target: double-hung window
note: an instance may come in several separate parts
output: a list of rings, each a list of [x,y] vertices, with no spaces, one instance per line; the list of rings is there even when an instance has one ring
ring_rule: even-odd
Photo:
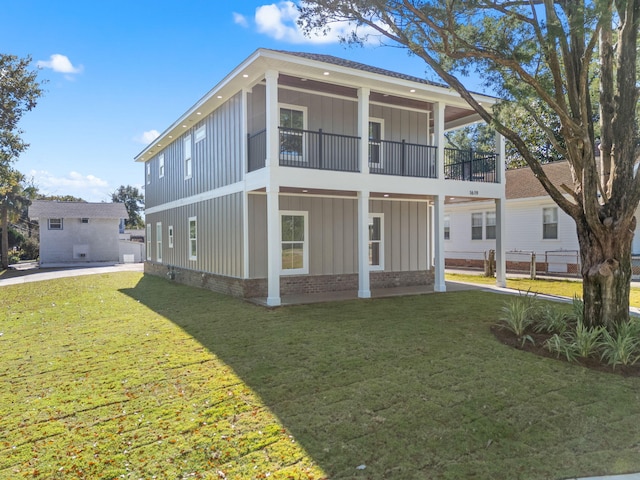
[[[171,224],[168,228],[168,248],[173,248],[174,246],[174,230],[172,225]]]
[[[483,213],[472,213],[471,221],[472,219],[471,228],[471,240],[482,240],[483,236]]]
[[[152,258],[151,250],[152,240],[151,238],[152,228],[151,224],[147,224],[146,227],[146,257],[149,262]]]
[[[164,176],[165,162],[164,164],[165,157],[164,159],[164,154],[161,154],[159,157],[159,178],[163,178]]]
[[[147,163],[146,161],[146,182],[148,186],[151,182],[151,165],[149,160]]]
[[[188,220],[188,232],[189,238],[188,236],[189,246],[189,260],[197,260],[197,217],[190,217]]]
[[[384,227],[383,214],[376,214],[369,214],[369,262],[370,270],[384,270],[384,242],[383,244]]]
[[[184,162],[184,176],[185,180],[192,178],[192,139],[191,135],[187,135],[183,140]]]
[[[48,229],[51,230],[63,230],[63,219],[61,218],[49,218],[48,221]]]
[[[156,242],[157,246],[156,257],[158,262],[162,262],[162,223],[157,221],[156,226]]]
[[[444,239],[449,241],[450,237],[450,217],[451,216],[448,215],[444,216]]]
[[[558,239],[558,212],[557,207],[548,207],[543,209],[543,239]]]
[[[306,124],[305,107],[284,105],[280,107],[280,160],[285,164],[292,163],[298,163],[307,161],[305,157],[304,139]]]
[[[308,274],[308,212],[281,211],[280,215],[281,221],[281,268],[282,274]]]
[[[496,239],[496,216],[495,212],[486,212],[485,238],[486,239]]]

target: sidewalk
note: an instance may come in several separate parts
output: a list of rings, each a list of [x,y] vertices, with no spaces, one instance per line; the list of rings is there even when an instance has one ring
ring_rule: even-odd
[[[58,268],[40,268],[35,264],[20,264],[10,267],[0,278],[0,287],[10,285],[22,284],[32,282],[68,277],[127,271],[143,272],[143,263],[129,263],[127,264],[105,264],[93,265],[89,264],[81,266],[66,267]]]

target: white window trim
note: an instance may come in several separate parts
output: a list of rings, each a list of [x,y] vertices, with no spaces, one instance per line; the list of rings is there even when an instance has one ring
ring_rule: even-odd
[[[157,248],[156,253],[156,258],[158,262],[162,262],[162,223],[160,222],[156,222],[156,244]]]
[[[487,211],[489,212],[485,212],[484,224],[483,226],[485,239],[490,240],[495,240],[497,237],[497,223],[496,212],[494,211]],[[489,238],[487,234],[487,228],[491,226],[495,227],[494,228],[494,236],[493,238]],[[489,215],[490,215],[493,214],[494,220],[494,221],[493,225],[489,225],[488,221]]]
[[[451,216],[447,214],[448,215],[444,215],[443,220],[443,236],[445,241],[447,241],[451,240]],[[449,238],[448,238],[444,235],[446,231],[447,225],[449,229]]]
[[[477,241],[484,240],[485,230],[484,232],[485,225],[484,212],[472,212],[471,215],[471,241]],[[481,224],[479,226],[481,231],[481,235],[480,238],[473,238],[473,234],[474,228],[473,220],[474,216],[478,216],[479,215],[481,220]]]
[[[151,246],[152,242],[151,235],[151,224],[150,223],[146,224],[146,259],[150,262],[152,258],[151,253]]]
[[[280,111],[282,108],[287,109],[302,111],[303,115],[303,130],[308,131],[308,107],[300,105],[288,104],[282,103],[278,103],[278,126],[281,127],[280,122]],[[304,141],[304,135],[303,133],[302,150],[302,155],[297,161],[301,163],[308,163],[309,158],[306,147],[306,143],[308,143]]]
[[[64,222],[63,218],[48,218],[47,220],[48,230],[64,230]],[[59,220],[59,228],[57,227],[51,227],[51,221],[53,220]],[[58,223],[57,221],[56,224]]]
[[[369,157],[368,161],[370,168],[380,169],[384,169],[383,150],[383,143],[378,143],[380,149],[379,154],[379,164],[372,164]],[[375,117],[369,117],[369,123],[373,122],[374,123],[380,123],[380,141],[382,142],[385,138],[384,132],[385,130],[384,119]],[[371,144],[371,140],[369,138],[369,144]]]
[[[159,178],[163,178],[164,176],[165,163],[164,162],[165,158],[163,153],[159,157]]]
[[[286,269],[282,268],[282,262],[280,259],[280,274],[284,276],[292,275],[309,274],[309,235],[308,231],[309,227],[308,216],[308,211],[280,211],[279,214],[279,238],[280,250],[282,253],[282,216],[302,216],[304,219],[304,232],[303,251],[303,267],[298,269]],[[301,242],[293,242],[297,244]]]
[[[146,164],[146,181],[147,185],[151,184],[151,166],[150,161],[147,161]]]
[[[173,248],[174,246],[174,229],[173,225],[169,225],[168,228],[168,248]]]
[[[183,154],[184,158],[183,162],[184,174],[184,179],[186,180],[192,178],[193,172],[193,166],[192,137],[190,133],[183,140]],[[189,165],[189,168],[186,167]]]
[[[553,242],[559,240],[560,235],[559,234],[559,216],[558,207],[552,206],[547,207],[542,207],[542,233],[541,237],[543,242]],[[555,211],[556,238],[545,238],[544,233],[545,225],[552,225],[545,223],[545,210],[548,210],[551,209]]]
[[[196,130],[194,134],[194,143],[197,143],[206,139],[207,134],[206,129],[206,125],[207,124],[203,125],[197,129]]]
[[[380,264],[378,265],[373,265],[369,264],[369,270],[374,271],[380,271],[384,270],[384,215],[383,213],[369,213],[369,223],[374,218],[380,218],[380,228],[381,238],[378,242],[380,246],[379,256]],[[368,244],[370,244],[374,241],[370,240],[369,239]]]
[[[193,216],[188,218],[187,228],[188,246],[188,256],[189,260],[196,261],[198,253],[198,239],[197,241],[198,236],[198,232],[197,217]],[[195,237],[193,240],[191,237],[191,230],[190,225],[193,220],[195,223]],[[196,248],[195,247],[196,254],[192,256],[192,240],[196,241],[195,242]]]

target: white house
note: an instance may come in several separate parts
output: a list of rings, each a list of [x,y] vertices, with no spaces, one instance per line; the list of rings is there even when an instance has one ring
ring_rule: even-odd
[[[504,243],[507,268],[527,269],[529,260],[534,252],[538,271],[557,273],[579,274],[579,248],[575,222],[556,205],[536,178],[529,167],[506,170],[506,229]],[[447,199],[445,207],[445,262],[448,267],[481,267],[485,252],[496,248],[495,209],[492,200],[474,201],[452,197]],[[570,187],[574,184],[567,161],[544,164],[543,169],[552,183],[558,187],[564,184]],[[640,254],[640,237],[636,235],[633,242],[633,254]]]
[[[121,251],[119,236],[122,220],[129,217],[123,203],[62,202],[34,200],[29,208],[29,218],[39,222],[40,246],[40,267],[79,265],[93,263],[117,263],[121,261]]]
[[[145,165],[145,201],[147,256],[144,272],[244,297],[266,297],[268,305],[280,305],[282,295],[354,289],[362,299],[371,296],[371,289],[411,285],[432,285],[436,291],[444,291],[444,196],[490,198],[497,212],[496,239],[501,239],[504,197],[504,142],[497,136],[498,152],[474,158],[464,151],[445,148],[445,132],[479,121],[479,116],[449,87],[402,74],[326,55],[259,49],[232,71],[135,158]],[[476,98],[490,109],[496,99],[478,94]],[[498,254],[498,282],[504,282],[502,257]]]

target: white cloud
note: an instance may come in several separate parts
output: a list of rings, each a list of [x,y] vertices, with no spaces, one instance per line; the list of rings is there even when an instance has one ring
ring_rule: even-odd
[[[235,23],[242,26],[243,27],[248,27],[248,21],[245,16],[239,13],[233,12],[233,18]]]
[[[83,71],[83,67],[82,65],[75,67],[71,62],[67,56],[59,54],[52,54],[49,61],[41,60],[37,62],[37,66],[41,68],[47,68],[51,69],[55,72],[60,73],[71,74],[75,74],[79,73]]]
[[[153,129],[152,130],[146,131],[139,135],[133,138],[133,140],[137,142],[142,144],[147,145],[152,142],[157,138],[161,135],[160,134],[157,130]]]
[[[297,23],[299,13],[294,2],[288,0],[275,3],[262,5],[255,10],[255,22],[259,33],[265,34],[275,39],[291,43],[304,43],[321,44],[338,43],[341,37],[347,37],[355,28],[355,24],[347,22],[333,22],[329,25],[326,34],[322,33],[313,34],[308,37],[304,35]],[[358,27],[358,35],[369,35],[367,43],[372,44],[379,44],[380,33],[369,27]]]
[[[46,195],[71,195],[82,198],[88,201],[110,201],[111,192],[116,189],[111,187],[107,181],[99,178],[91,174],[85,175],[75,171],[70,172],[64,176],[58,176],[46,170],[31,170],[27,176],[33,178],[34,184],[40,192]]]

